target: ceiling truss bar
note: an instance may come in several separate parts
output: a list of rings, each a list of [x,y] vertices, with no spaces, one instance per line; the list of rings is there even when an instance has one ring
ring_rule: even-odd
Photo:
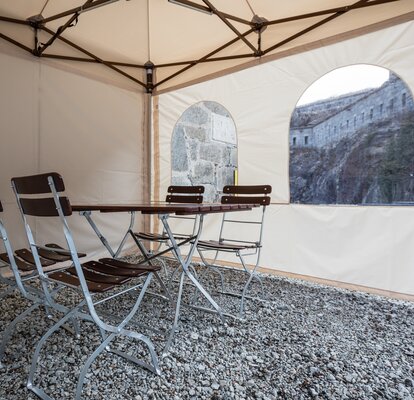
[[[1,38],[11,43],[32,54],[32,49],[13,39],[8,36],[3,34],[0,31],[0,38]]]
[[[30,22],[25,20],[16,19],[3,16],[0,16],[0,21],[8,22],[18,24],[26,25],[30,25]]]
[[[195,61],[171,75],[160,81],[154,85],[154,88],[164,83],[181,74],[199,63],[203,62],[219,52],[224,49],[230,46],[240,40],[238,37],[237,37],[216,49],[199,59]],[[254,32],[254,29],[251,29],[242,34],[243,37],[248,35],[253,32]]]
[[[55,54],[42,54],[42,57],[47,58],[59,59],[64,60],[81,62],[96,63],[101,63],[101,62],[91,58],[74,57]],[[144,65],[129,63],[120,62],[112,61],[108,61],[106,60],[105,62],[115,66],[119,66],[144,69]]]
[[[96,0],[92,3],[87,5],[77,7],[49,17],[42,20],[42,23],[45,24],[48,22],[70,15],[83,12],[95,7],[102,6],[113,3],[115,1],[119,1],[117,0]]]
[[[212,13],[213,11],[210,7],[204,6],[202,5],[189,0],[177,0],[177,3],[179,3],[185,6],[188,6],[196,10],[200,10],[201,12]],[[226,13],[220,13],[226,18],[241,23],[251,26],[253,26],[252,25],[251,21],[246,20],[236,16]]]
[[[342,10],[314,24],[283,40],[263,51],[264,55],[284,45],[289,42],[290,42],[299,37],[323,25],[353,9],[357,7],[357,5],[368,2],[370,0],[359,0],[359,1],[350,6],[346,7]]]
[[[236,34],[238,38],[244,42],[252,51],[258,55],[259,51],[234,27],[223,15],[219,10],[215,8],[209,0],[202,0],[211,10],[211,11],[216,15]]]
[[[130,75],[116,67],[110,63],[100,58],[65,38],[61,36],[57,38],[70,46],[87,55],[98,62],[115,71],[133,81],[137,83],[147,89],[147,85],[146,84]],[[45,27],[46,26],[41,26],[40,29],[41,29],[52,35],[56,33],[51,30]]]
[[[75,20],[79,17],[79,12],[75,12],[69,19],[65,24],[59,27],[54,35],[42,46],[38,48],[36,48],[34,54],[38,56],[40,56],[48,47],[52,45],[57,38],[69,27],[70,27]],[[87,6],[93,2],[93,0],[87,0],[85,4],[81,7],[84,9]]]
[[[315,17],[328,14],[333,14],[339,12],[345,12],[349,6],[343,6],[341,7],[333,8],[300,15],[269,21],[263,22],[263,26],[267,26],[284,23],[304,19]],[[399,1],[401,0],[373,0],[367,3],[360,4],[354,7],[355,9],[359,8],[363,8],[378,5]]]
[[[222,15],[227,19],[233,20],[233,21],[237,22],[251,26],[253,26],[252,22],[238,17],[227,13],[221,12]]]
[[[155,65],[156,68],[161,68],[177,66],[193,64],[194,63],[201,63],[219,61],[232,60],[230,59],[242,58],[255,57],[255,53],[246,53],[246,54],[227,56],[210,58],[200,61],[202,60],[181,61],[183,62],[167,63],[163,64]]]

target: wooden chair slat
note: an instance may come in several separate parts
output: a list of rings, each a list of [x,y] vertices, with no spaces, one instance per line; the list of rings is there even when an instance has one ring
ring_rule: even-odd
[[[172,185],[168,187],[167,192],[169,193],[173,193],[178,194],[176,193],[185,194],[203,194],[205,189],[204,186],[182,186]]]
[[[64,183],[61,175],[55,172],[54,172],[29,176],[19,177],[15,177],[11,179],[14,184],[18,193],[21,194],[35,194],[50,193],[51,191],[48,180],[48,176],[52,177],[57,191],[60,192],[64,191],[65,189]]]
[[[272,191],[272,186],[270,185],[226,185],[228,186],[224,186],[223,191],[224,194],[270,194]]]
[[[55,203],[53,198],[42,198],[38,199],[26,198],[21,198],[20,201],[23,211],[27,215],[42,217],[53,217],[58,216]],[[67,197],[60,197],[60,202],[63,213],[66,217],[72,214],[72,211],[70,203]]]
[[[192,203],[201,204],[203,201],[203,197],[202,195],[198,196],[178,195],[167,195],[166,198],[166,202],[173,203]]]
[[[222,204],[257,204],[265,206],[269,205],[270,203],[271,198],[268,196],[222,196],[221,201]]]

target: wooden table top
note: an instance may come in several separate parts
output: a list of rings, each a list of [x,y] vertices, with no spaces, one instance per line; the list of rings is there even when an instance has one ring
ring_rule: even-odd
[[[210,203],[199,204],[189,203],[175,203],[155,202],[153,203],[129,204],[90,204],[72,205],[72,211],[78,212],[89,211],[97,211],[105,213],[122,212],[140,212],[144,214],[171,214],[173,213],[178,215],[193,214],[206,214],[218,212],[240,211],[249,210],[259,205],[253,204],[232,204]]]

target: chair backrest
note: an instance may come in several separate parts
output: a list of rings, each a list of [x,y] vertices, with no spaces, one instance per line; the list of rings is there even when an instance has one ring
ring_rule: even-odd
[[[271,200],[270,195],[272,191],[272,187],[269,185],[257,185],[251,186],[237,185],[228,185],[223,188],[223,195],[221,198],[221,204],[258,204],[264,206],[269,205]]]
[[[204,186],[178,186],[170,185],[167,190],[168,193],[166,197],[166,202],[173,203],[203,203],[203,194],[205,189]]]
[[[31,225],[33,220],[29,220],[27,216],[43,217],[50,218],[54,217],[60,220],[71,258],[74,265],[85,297],[90,308],[93,308],[90,293],[84,276],[71,232],[66,220],[66,216],[72,215],[72,209],[68,197],[58,194],[66,189],[62,178],[58,173],[52,172],[38,175],[11,178],[12,185],[23,220],[30,248],[38,273],[42,279],[41,279],[43,291],[48,301],[53,302],[50,290],[46,282],[47,278],[42,266],[41,258],[39,255],[40,249],[48,249],[36,243],[32,232]],[[38,224],[44,218],[38,218]]]
[[[201,204],[203,201],[203,194],[205,190],[204,186],[201,185],[197,186],[186,186],[172,185],[167,188],[166,202],[171,203],[188,203]],[[193,236],[196,229],[195,219],[196,221],[196,216],[184,216],[172,215],[168,218],[175,220],[181,220],[172,225],[172,231],[175,236],[186,237]]]
[[[221,204],[251,204],[260,205],[261,212],[259,218],[256,213],[252,220],[251,213],[236,213],[238,214],[242,214],[236,217],[233,212],[223,214],[222,222],[220,232],[219,241],[228,241],[253,244],[257,246],[261,246],[263,233],[263,226],[266,207],[270,204],[271,200],[270,195],[272,191],[272,187],[269,185],[255,185],[251,186],[243,185],[228,185],[223,188],[223,194],[221,198]],[[249,226],[247,228],[249,239],[229,238],[224,236],[225,232],[225,228],[232,224],[240,224]],[[256,235],[251,228],[254,225],[258,226],[258,232]],[[236,231],[241,234],[242,230],[240,226]]]
[[[12,185],[22,214],[40,217],[55,217],[60,215],[59,209],[65,217],[73,214],[68,197],[60,196],[57,194],[65,190],[64,183],[62,177],[57,173],[53,172],[51,173],[29,176],[12,178]],[[29,197],[22,197],[25,195],[43,195],[46,194],[52,194],[52,197],[43,197],[39,198]],[[55,200],[59,200],[58,204]]]

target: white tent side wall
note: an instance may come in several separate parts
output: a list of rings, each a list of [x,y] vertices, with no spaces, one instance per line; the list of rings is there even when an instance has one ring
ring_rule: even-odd
[[[0,108],[1,134],[0,157],[1,172],[0,197],[5,209],[3,217],[11,237],[14,248],[26,246],[22,224],[10,185],[10,177],[53,171],[59,172],[64,178],[68,195],[72,203],[134,203],[142,201],[145,169],[144,142],[145,95],[138,91],[131,91],[54,67],[2,42],[0,50],[0,85],[2,93]],[[84,218],[75,214],[69,221],[76,234],[76,242],[80,251],[86,251],[92,255],[98,253],[107,254]],[[129,222],[129,215],[100,215],[96,212],[96,221],[112,245],[116,245]],[[56,226],[51,222],[48,226],[48,232],[37,231],[38,239],[50,241],[52,237],[59,243],[64,244],[62,237],[57,235]],[[137,227],[142,223],[141,217],[137,216]]]
[[[383,66],[398,74],[414,92],[414,22],[408,22],[331,45],[274,61],[230,75],[161,95],[156,100],[155,110],[158,114],[154,120],[160,122],[154,128],[154,176],[155,194],[162,196],[171,180],[171,137],[175,124],[184,111],[193,104],[204,100],[215,101],[223,105],[231,114],[236,124],[238,136],[239,184],[269,184],[273,186],[272,200],[275,204],[271,206],[266,219],[265,238],[261,266],[289,272],[406,294],[414,295],[413,249],[414,245],[414,225],[410,223],[413,211],[411,207],[323,206],[297,205],[289,204],[289,145],[288,141],[290,117],[299,98],[309,85],[328,72],[342,66],[363,63]],[[218,238],[218,217],[208,217],[204,237]]]

